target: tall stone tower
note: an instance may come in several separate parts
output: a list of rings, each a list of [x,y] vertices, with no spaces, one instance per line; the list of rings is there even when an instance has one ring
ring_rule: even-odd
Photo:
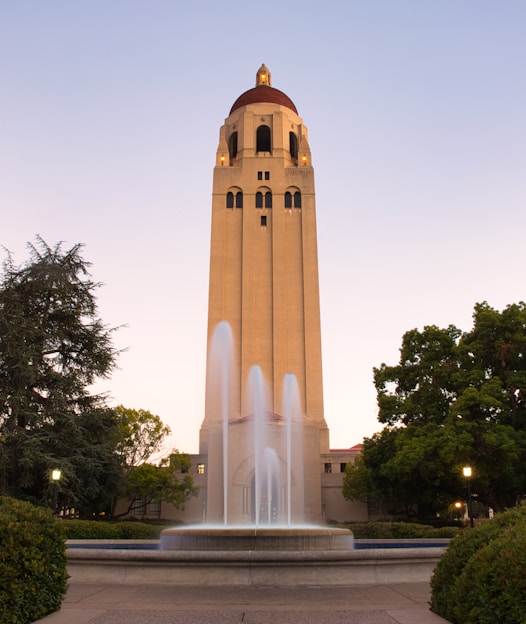
[[[320,455],[329,451],[328,431],[323,412],[321,341],[314,178],[307,131],[291,98],[272,86],[269,69],[263,64],[256,74],[256,86],[237,97],[220,131],[213,181],[208,329],[208,347],[219,323],[227,320],[232,332],[234,365],[229,377],[228,434],[224,430],[220,399],[213,389],[215,372],[208,365],[205,417],[200,430],[200,454],[207,457],[207,521],[221,521],[225,514],[232,523],[254,521],[254,508],[259,505],[254,493],[255,449],[244,443],[253,412],[248,396],[247,383],[251,367],[258,364],[268,385],[267,423],[268,439],[276,439],[275,448],[283,448],[277,440],[283,437],[283,379],[287,373],[294,373],[298,383],[302,415],[302,426],[296,430],[294,444],[303,448],[303,475],[293,474],[294,496],[303,507],[305,521],[318,522],[322,515]],[[283,518],[283,495],[278,492],[273,503],[273,518]],[[222,460],[225,434],[229,438],[227,463]],[[285,482],[284,452],[278,450],[280,469]],[[276,487],[281,493],[285,487],[281,482]]]

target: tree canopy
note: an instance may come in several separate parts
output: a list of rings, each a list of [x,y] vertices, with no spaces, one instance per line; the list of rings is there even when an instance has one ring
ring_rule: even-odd
[[[399,364],[392,366],[384,364],[373,370],[379,408],[378,419],[385,427],[381,432],[364,441],[364,455],[353,465],[348,465],[343,494],[348,498],[371,498],[388,511],[406,514],[412,512],[422,516],[434,514],[462,496],[465,484],[461,474],[462,466],[471,465],[473,469],[473,492],[481,503],[498,511],[514,505],[526,491],[526,475],[523,468],[526,460],[526,303],[511,304],[500,313],[485,302],[475,305],[472,331],[464,332],[453,326],[442,329],[434,325],[408,331],[403,335]]]
[[[105,326],[97,315],[95,292],[99,285],[91,280],[88,263],[81,256],[82,245],[75,245],[66,251],[61,243],[51,248],[39,237],[35,244],[29,244],[30,259],[21,266],[16,266],[10,253],[4,263],[0,294],[0,493],[43,502],[49,494],[49,473],[54,467],[62,470],[61,490],[71,507],[86,509],[105,502],[107,481],[118,475],[120,462],[113,451],[118,433],[115,417],[107,408],[103,397],[89,391],[95,381],[109,376],[116,365],[117,352],[112,343],[112,329]]]
[[[98,316],[95,294],[100,285],[91,279],[88,263],[82,257],[82,244],[67,249],[60,243],[52,247],[38,237],[35,244],[29,244],[29,260],[20,266],[16,265],[11,254],[7,254],[0,283],[0,494],[44,504],[55,498],[50,478],[52,470],[60,468],[62,476],[58,490],[58,504],[83,516],[110,509],[116,496],[122,494],[145,497],[145,483],[152,487],[154,500],[170,500],[179,506],[194,490],[191,478],[187,474],[180,480],[145,464],[159,449],[170,431],[158,417],[144,410],[131,410],[123,407],[109,408],[105,395],[93,393],[93,384],[98,380],[109,377],[115,368],[118,354],[112,339],[115,328],[106,327]],[[162,465],[189,463],[189,457],[175,452]],[[139,479],[141,472],[149,474],[148,479]],[[151,482],[154,471],[158,481]]]
[[[152,456],[162,450],[165,438],[171,433],[170,428],[162,423],[161,418],[143,409],[135,410],[120,405],[114,409],[117,419],[120,434],[116,449],[122,463],[123,471],[123,485],[121,493],[129,503],[119,515],[124,515],[139,509],[146,510],[148,504],[153,503],[168,502],[181,509],[188,498],[197,494],[197,490],[189,473],[190,463],[190,456],[173,449],[170,454],[161,458],[157,463],[151,462]]]

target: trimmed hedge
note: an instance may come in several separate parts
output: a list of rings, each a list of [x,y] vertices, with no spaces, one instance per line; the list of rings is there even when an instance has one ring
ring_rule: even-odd
[[[137,521],[85,520],[72,519],[63,521],[63,526],[67,539],[158,539],[162,530],[167,527],[174,526],[178,522],[167,522],[155,524]],[[447,527],[435,528],[431,526],[404,522],[370,522],[366,523],[347,523],[338,525],[352,530],[355,538],[360,539],[412,539],[435,538],[451,538],[456,536],[460,530],[456,527]]]
[[[48,509],[33,506],[29,503],[6,497],[0,497],[0,621],[4,624],[29,624],[59,609],[67,589],[65,542],[60,524]]]
[[[71,519],[73,520],[64,520],[63,525],[64,531],[67,539],[158,539],[163,528],[170,525],[156,525],[133,521],[124,521],[120,522],[106,521],[98,521]]]
[[[463,532],[453,540],[437,565],[431,580],[431,610],[438,614],[453,624],[482,624],[486,623],[521,624],[526,621],[526,541],[526,504],[494,517],[492,521]]]
[[[458,534],[459,529],[455,527],[447,527],[435,528],[431,526],[416,523],[402,522],[368,522],[366,523],[348,523],[339,526],[344,526],[352,530],[353,534],[356,539],[415,539],[438,538],[450,538],[454,537]]]

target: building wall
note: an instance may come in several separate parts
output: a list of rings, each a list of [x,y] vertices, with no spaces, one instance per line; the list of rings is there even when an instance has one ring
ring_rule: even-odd
[[[342,488],[345,469],[344,465],[354,461],[360,451],[344,450],[330,452],[319,456],[320,461],[315,464],[315,469],[319,474],[321,496],[319,502],[321,512],[321,522],[363,522],[369,520],[367,503],[356,501],[348,501],[343,498]],[[221,522],[221,518],[212,518],[207,515],[207,485],[209,477],[209,469],[206,455],[191,455],[192,464],[190,471],[196,485],[200,488],[199,495],[188,500],[183,509],[177,509],[169,503],[162,503],[159,513],[154,516],[187,524],[209,522]],[[244,516],[246,522],[251,523],[250,509],[242,507],[243,495],[243,488],[248,487],[249,481],[243,474],[249,475],[253,467],[249,464],[244,466],[240,463],[235,471],[235,479],[236,487],[233,491],[241,495],[236,498],[237,513]],[[307,520],[311,519],[314,523],[320,521],[317,517],[318,509],[307,510]],[[126,500],[119,501],[118,511],[125,509]],[[200,474],[197,466],[204,466],[204,473]],[[307,484],[311,475],[307,470],[306,477]],[[132,514],[131,517],[142,517],[141,514]],[[304,501],[294,501],[300,505]],[[147,513],[145,517],[151,516]]]
[[[323,514],[324,522],[363,522],[369,520],[367,502],[345,500],[343,496],[343,481],[345,473],[345,466],[349,463],[353,463],[360,452],[359,450],[345,450],[331,451],[320,456],[320,462]]]

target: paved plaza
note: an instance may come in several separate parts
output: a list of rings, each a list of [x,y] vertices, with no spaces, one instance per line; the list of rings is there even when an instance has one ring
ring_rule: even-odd
[[[42,624],[158,624],[389,624],[443,624],[447,621],[428,611],[429,584],[425,582],[381,585],[364,585],[349,587],[315,587],[283,588],[195,586],[188,587],[164,585],[118,585],[79,583],[72,582],[61,610],[41,620]]]

